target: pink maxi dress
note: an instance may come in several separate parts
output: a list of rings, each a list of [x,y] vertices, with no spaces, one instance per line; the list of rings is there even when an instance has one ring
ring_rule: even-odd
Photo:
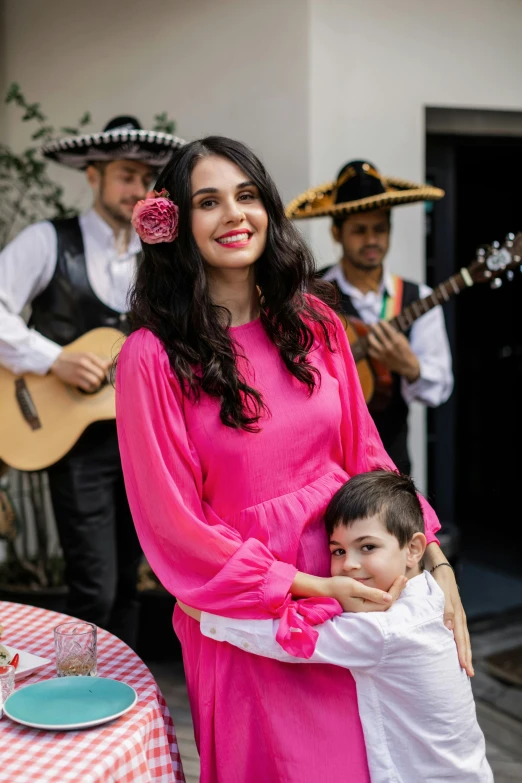
[[[237,360],[242,373],[262,394],[270,412],[261,420],[261,431],[256,434],[224,427],[219,418],[219,402],[203,394],[198,403],[184,397],[160,341],[144,328],[129,336],[119,356],[117,378],[117,423],[127,491],[138,535],[149,563],[168,591],[193,608],[237,618],[270,618],[281,612],[297,570],[321,576],[329,576],[329,554],[322,513],[334,493],[350,476],[380,466],[392,466],[367,411],[349,346],[341,322],[333,315],[338,349],[330,354],[318,332],[310,360],[321,372],[321,382],[312,395],[287,370],[259,320],[230,329],[242,357]],[[201,759],[201,783],[370,783],[354,681],[349,671],[326,665],[293,665],[265,659],[202,636],[198,624],[176,607],[173,624],[182,646],[196,737]],[[432,541],[439,524],[432,508],[423,500],[428,541]]]

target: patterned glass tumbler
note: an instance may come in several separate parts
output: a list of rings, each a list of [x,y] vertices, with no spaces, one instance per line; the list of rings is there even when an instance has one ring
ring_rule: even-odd
[[[58,625],[54,630],[57,673],[58,677],[71,676],[97,676],[97,627],[91,623],[80,621],[70,621]]]

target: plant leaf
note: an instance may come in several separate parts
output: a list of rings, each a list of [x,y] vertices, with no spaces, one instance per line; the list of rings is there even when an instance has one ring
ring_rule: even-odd
[[[154,118],[155,122],[154,123],[153,130],[157,132],[161,132],[169,134],[174,134],[176,127],[175,121],[168,118],[167,112],[163,112],[158,114]]]
[[[52,126],[42,126],[36,131],[32,134],[31,139],[34,140],[40,139],[44,137],[51,137],[54,130]]]
[[[18,100],[22,96],[20,88],[17,82],[13,82],[9,87],[6,95],[5,102],[8,103]]]

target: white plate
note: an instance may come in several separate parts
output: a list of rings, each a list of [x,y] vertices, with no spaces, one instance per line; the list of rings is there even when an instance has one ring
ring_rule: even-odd
[[[11,656],[11,661],[15,654],[19,653],[19,662],[15,674],[15,681],[18,681],[43,668],[52,662],[49,660],[4,644],[3,646],[7,649]]]

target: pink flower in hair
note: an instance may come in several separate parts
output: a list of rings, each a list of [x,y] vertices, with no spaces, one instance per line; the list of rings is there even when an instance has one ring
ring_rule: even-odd
[[[170,200],[168,192],[164,188],[161,192],[153,191],[148,192],[145,199],[138,201],[134,208],[131,222],[134,228],[144,243],[148,244],[167,243],[174,241],[178,233],[178,224],[179,210],[176,204]]]

